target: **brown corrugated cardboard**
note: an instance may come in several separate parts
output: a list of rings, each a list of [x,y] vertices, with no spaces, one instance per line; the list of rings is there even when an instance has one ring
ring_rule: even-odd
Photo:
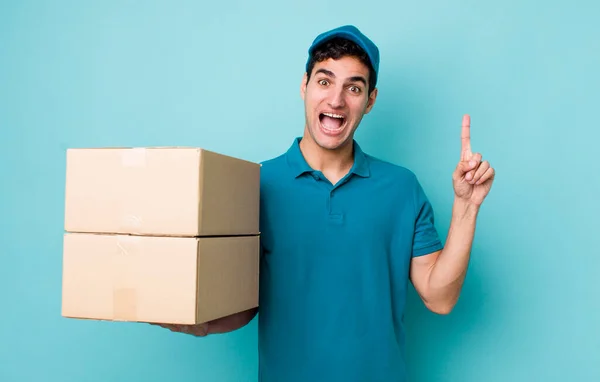
[[[65,213],[65,232],[114,233],[167,236],[211,236],[254,235],[259,233],[259,203],[260,165],[255,163],[197,148],[174,147],[170,148],[114,148],[68,149],[67,154]]]
[[[258,306],[259,236],[186,238],[77,233],[65,233],[64,240],[62,315],[71,318],[185,324],[201,323]]]

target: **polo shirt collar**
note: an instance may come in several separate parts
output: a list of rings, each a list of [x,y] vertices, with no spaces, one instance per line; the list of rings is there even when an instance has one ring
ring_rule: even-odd
[[[302,138],[297,136],[294,140],[291,146],[286,153],[287,162],[292,170],[295,177],[298,177],[306,172],[310,173],[314,171],[306,161],[300,149],[299,145]],[[354,163],[350,171],[350,173],[363,177],[370,177],[370,172],[368,160],[365,154],[355,140],[353,141],[354,153]]]

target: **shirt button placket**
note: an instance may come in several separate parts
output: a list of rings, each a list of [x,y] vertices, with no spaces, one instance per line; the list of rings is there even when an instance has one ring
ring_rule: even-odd
[[[343,221],[343,213],[340,209],[340,207],[336,201],[337,199],[335,196],[336,193],[335,189],[330,191],[329,196],[329,203],[330,207],[329,216],[330,221],[335,223],[340,225]]]

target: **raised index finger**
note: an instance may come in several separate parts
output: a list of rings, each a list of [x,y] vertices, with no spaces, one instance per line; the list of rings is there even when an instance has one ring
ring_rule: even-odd
[[[465,161],[470,159],[472,155],[471,149],[470,138],[470,116],[466,113],[463,117],[462,123],[461,142],[462,140],[461,156],[461,160]]]

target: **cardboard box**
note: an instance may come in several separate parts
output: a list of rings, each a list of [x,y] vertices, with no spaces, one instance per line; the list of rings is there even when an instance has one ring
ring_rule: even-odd
[[[205,236],[258,235],[259,231],[260,165],[255,163],[197,148],[174,147],[170,148],[100,148],[67,150],[65,217],[64,227],[66,232],[112,233],[186,237]]]
[[[78,233],[65,233],[64,240],[62,315],[69,318],[187,324],[196,324],[232,314],[258,306],[259,236],[187,238]]]

